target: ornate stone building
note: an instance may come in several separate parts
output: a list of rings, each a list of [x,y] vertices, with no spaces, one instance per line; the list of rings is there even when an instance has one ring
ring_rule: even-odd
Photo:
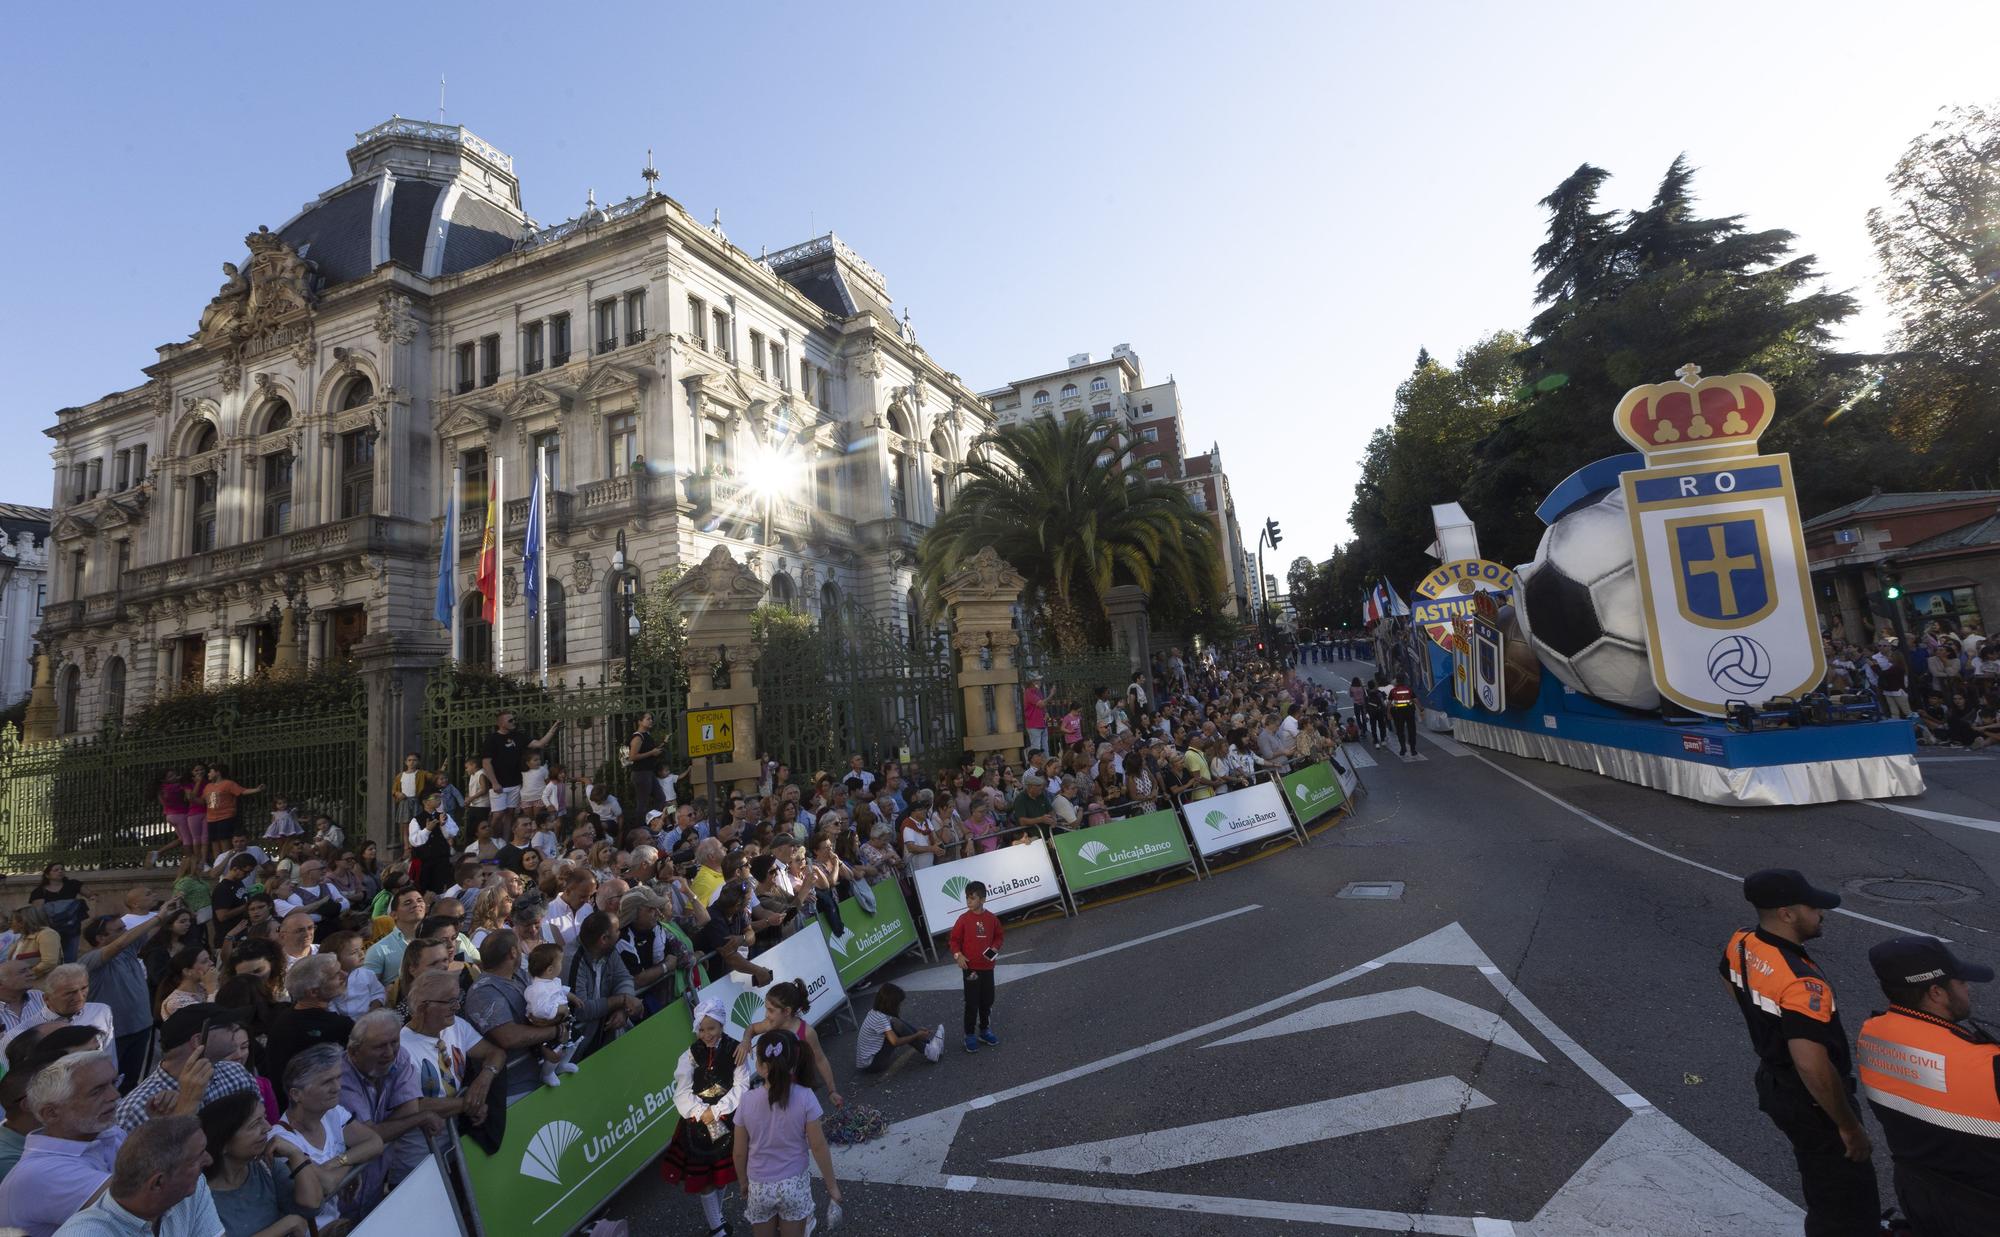
[[[770,597],[813,612],[841,600],[907,622],[914,544],[949,489],[932,484],[991,422],[984,401],[929,356],[892,308],[883,276],[831,234],[757,258],[655,191],[543,228],[523,214],[512,159],[461,127],[395,119],[361,134],[347,154],[350,175],[278,228],[254,231],[186,342],[161,346],[143,384],[57,413],[50,600],[43,619],[63,731],[87,731],[182,684],[214,684],[293,655],[310,662],[339,656],[406,675],[446,654],[450,636],[432,617],[439,540],[454,467],[462,478],[459,633],[464,659],[488,658],[493,645],[472,580],[490,482],[505,462],[505,669],[535,668],[520,592],[520,542],[537,448],[550,456],[551,670],[593,677],[624,650],[627,592],[724,544],[765,580]],[[621,532],[628,567],[612,570]]]
[[[35,637],[47,599],[50,513],[49,509],[0,502],[0,707],[10,707],[29,694]]]

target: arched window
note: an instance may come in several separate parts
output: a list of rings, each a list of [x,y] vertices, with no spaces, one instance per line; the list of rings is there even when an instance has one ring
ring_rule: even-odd
[[[58,696],[58,732],[65,735],[77,733],[79,725],[80,684],[81,674],[79,668],[73,664],[62,668]]]
[[[797,609],[796,589],[788,573],[780,571],[773,575],[769,587],[769,603],[791,609]]]
[[[361,407],[373,401],[374,391],[371,380],[364,375],[358,375],[350,381],[344,389],[337,403],[337,410],[346,411]]]
[[[821,587],[819,596],[820,612],[820,619],[823,626],[837,623],[840,601],[840,592],[834,581],[829,581]]]
[[[914,651],[921,650],[924,639],[923,608],[921,597],[917,589],[912,586],[906,597],[906,614],[909,646]]]
[[[1062,388],[1061,395],[1063,399],[1070,399],[1078,397],[1079,391],[1078,387],[1073,384],[1067,384]]]
[[[1032,398],[1033,404],[1039,406],[1048,404],[1051,398],[1049,392],[1044,389],[1036,391]]]
[[[107,723],[115,724],[122,722],[124,713],[126,678],[126,665],[123,657],[112,657],[105,667],[104,703],[103,716]]]
[[[204,553],[216,548],[217,513],[219,484],[217,471],[211,469],[192,477],[189,488],[190,508],[190,544],[192,553]]]
[[[567,629],[566,594],[560,581],[552,576],[546,580],[548,613],[547,630],[548,664],[551,669],[565,665]],[[528,633],[528,665],[531,670],[540,670],[540,640],[535,625],[531,624]]]
[[[258,420],[258,434],[269,434],[283,430],[291,423],[292,412],[288,403],[281,399],[273,399],[265,405]]]
[[[189,450],[189,455],[199,455],[214,450],[218,441],[217,431],[213,423],[204,421],[196,432]]]
[[[1096,393],[1108,391],[1109,387],[1109,382],[1107,378],[1101,375],[1093,378],[1090,385],[1092,392]]]
[[[460,604],[460,664],[490,667],[492,663],[492,628],[484,616],[484,598],[480,591],[474,590],[464,595]]]
[[[909,433],[908,422],[899,407],[892,406],[888,412],[887,420],[889,428],[896,434],[907,437]]]

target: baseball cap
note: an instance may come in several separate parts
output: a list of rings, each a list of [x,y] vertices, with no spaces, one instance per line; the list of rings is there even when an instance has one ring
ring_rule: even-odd
[[[1900,986],[1923,984],[1943,980],[1960,980],[1983,983],[1994,980],[1995,972],[1991,967],[1958,959],[1943,942],[1930,936],[1899,936],[1876,944],[1869,950],[1869,959],[1879,980],[1885,985]]]
[[[1743,883],[1744,897],[1756,908],[1763,910],[1802,904],[1816,909],[1825,910],[1840,907],[1842,900],[1839,894],[1813,887],[1799,871],[1792,869],[1763,869],[1745,876]]]

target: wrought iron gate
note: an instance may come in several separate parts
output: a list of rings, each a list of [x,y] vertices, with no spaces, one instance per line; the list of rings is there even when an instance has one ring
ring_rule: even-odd
[[[873,766],[908,751],[908,759],[926,769],[955,764],[962,750],[962,728],[954,660],[947,635],[919,630],[913,637],[848,605],[809,632],[772,632],[760,644],[757,678],[759,691],[758,737],[762,753],[791,767],[795,780],[803,781],[816,771],[839,769],[857,752]]]
[[[623,793],[627,779],[618,755],[641,714],[650,711],[674,769],[684,768],[686,691],[667,667],[640,666],[620,678],[600,676],[593,685],[580,677],[572,684],[556,682],[546,689],[532,683],[488,676],[467,676],[447,665],[433,670],[428,678],[422,723],[423,757],[427,768],[440,761],[460,788],[464,787],[463,760],[476,756],[502,708],[515,712],[515,730],[534,739],[559,722],[546,750],[546,764],[562,766],[566,780],[579,784],[603,781]],[[572,804],[581,804],[581,789],[572,796]]]

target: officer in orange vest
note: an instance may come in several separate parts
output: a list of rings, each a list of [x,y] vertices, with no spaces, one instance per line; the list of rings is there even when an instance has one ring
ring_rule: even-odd
[[[1863,1023],[1858,1040],[1860,1083],[1881,1125],[1894,1161],[1894,1185],[1904,1212],[1922,1237],[1989,1237],[2000,1232],[2000,1094],[2000,1044],[1982,1028],[1965,1025],[1971,1014],[1970,983],[1993,981],[1993,968],[1957,959],[1942,942],[1930,937],[1906,936],[1879,943],[1868,954],[1891,1008]]]
[[[1759,1105],[1792,1143],[1806,1206],[1806,1237],[1844,1237],[1882,1233],[1879,1191],[1871,1160],[1872,1148],[1852,1098],[1853,1078],[1847,1037],[1839,1018],[1832,984],[1802,946],[1821,935],[1824,912],[1841,905],[1838,894],[1814,887],[1795,869],[1766,869],[1748,875],[1742,883],[1746,899],[1758,910],[1758,927],[1733,933],[1718,967],[1742,1010],[1759,1063],[1755,1078]]]
[[[1393,688],[1389,690],[1389,711],[1401,755],[1417,755],[1416,723],[1417,717],[1416,697],[1406,674],[1397,674]]]

